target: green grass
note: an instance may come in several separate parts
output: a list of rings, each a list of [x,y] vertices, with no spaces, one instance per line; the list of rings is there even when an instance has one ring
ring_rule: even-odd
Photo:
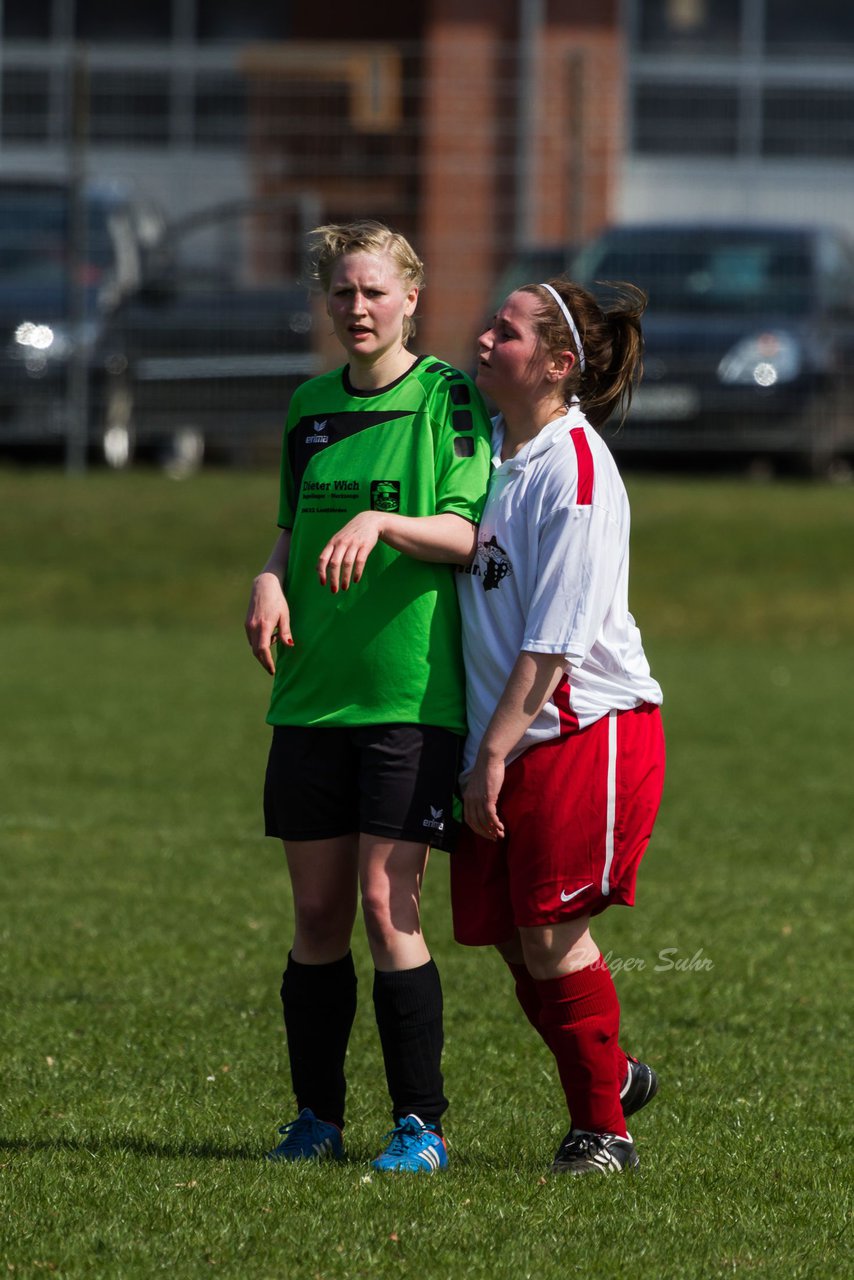
[[[4,889],[0,936],[0,1271],[14,1277],[285,1277],[295,1280],[604,1277],[844,1276],[851,1151],[845,1139],[851,1038],[842,1003],[852,955],[842,887],[852,854],[850,775],[854,733],[851,657],[854,634],[854,502],[846,489],[633,477],[633,607],[665,696],[670,769],[663,812],[641,876],[636,910],[607,912],[596,933],[618,972],[625,1043],[656,1064],[663,1091],[632,1126],[643,1164],[641,1176],[577,1181],[542,1177],[566,1124],[551,1062],[514,1005],[501,965],[490,953],[458,949],[451,940],[445,855],[434,856],[426,892],[426,929],[444,977],[450,1171],[434,1178],[369,1178],[368,1165],[389,1118],[370,1000],[370,965],[362,936],[355,943],[361,998],[350,1058],[349,1160],[338,1167],[276,1168],[258,1159],[291,1111],[277,989],[289,937],[290,899],[279,847],[260,836],[259,789],[265,755],[267,678],[252,661],[241,630],[248,585],[275,535],[275,476],[208,472],[180,485],[148,473],[68,479],[59,474],[0,472],[0,849]]]

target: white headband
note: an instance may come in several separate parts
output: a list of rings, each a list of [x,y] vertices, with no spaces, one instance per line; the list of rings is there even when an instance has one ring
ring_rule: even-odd
[[[579,363],[581,372],[585,371],[586,364],[584,352],[579,332],[569,309],[564,301],[558,293],[550,284],[542,282],[541,287],[545,288],[554,298],[558,304],[568,325],[577,349]]]

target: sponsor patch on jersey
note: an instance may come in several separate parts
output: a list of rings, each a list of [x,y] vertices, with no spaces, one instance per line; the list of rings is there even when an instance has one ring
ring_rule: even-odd
[[[400,482],[383,480],[376,480],[371,483],[370,495],[371,501],[371,509],[386,512],[397,512],[400,508]]]
[[[476,557],[484,565],[482,583],[484,590],[490,590],[498,588],[505,577],[512,576],[513,571],[511,563],[506,551],[497,542],[494,536],[489,539],[479,542]]]

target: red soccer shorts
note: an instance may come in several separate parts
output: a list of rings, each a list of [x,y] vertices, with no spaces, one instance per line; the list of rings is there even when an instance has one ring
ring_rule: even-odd
[[[636,709],[609,713],[587,728],[530,748],[508,766],[497,808],[506,832],[500,842],[487,841],[464,826],[456,851],[451,856],[451,885],[455,939],[468,946],[505,943],[517,929],[559,923],[584,914],[596,915],[613,903],[634,904],[637,868],[648,844],[661,799],[665,765],[664,737],[659,708],[645,703]]]

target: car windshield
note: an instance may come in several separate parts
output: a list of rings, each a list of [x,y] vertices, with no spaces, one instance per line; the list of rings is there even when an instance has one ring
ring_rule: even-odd
[[[66,195],[63,191],[27,192],[0,191],[0,287],[62,287],[66,281],[70,256],[69,209]],[[114,253],[104,209],[90,205],[88,212],[86,255],[87,268],[85,282],[94,285],[111,265]]]
[[[581,253],[574,267],[578,280],[590,284],[596,281],[626,281],[637,284],[649,294],[651,308],[655,310],[725,312],[774,312],[793,315],[803,311],[808,303],[810,264],[802,237],[758,233],[680,234],[675,230],[650,234],[604,236]]]
[[[573,255],[573,250],[557,247],[537,250],[529,250],[511,262],[500,275],[494,289],[494,310],[512,292],[524,285],[550,279],[560,275],[569,268]]]

